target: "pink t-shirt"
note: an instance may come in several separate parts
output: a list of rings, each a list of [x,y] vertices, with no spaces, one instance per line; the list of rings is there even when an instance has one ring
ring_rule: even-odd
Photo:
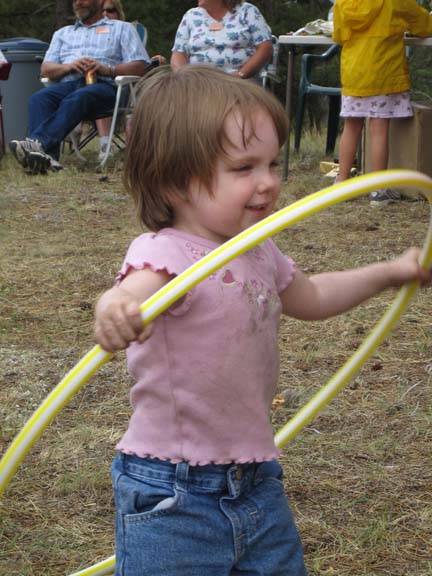
[[[269,414],[279,374],[278,332],[281,310],[280,294],[294,278],[295,268],[293,261],[282,254],[270,239],[229,263],[194,287],[183,299],[181,303],[155,318],[153,335],[143,344],[134,343],[127,349],[128,366],[135,383],[131,391],[133,414],[127,431],[116,447],[122,452],[177,462],[186,461],[193,465],[257,462],[274,459],[279,453],[274,444]],[[142,234],[131,243],[119,275],[120,282],[131,268],[161,270],[178,275],[217,246],[211,241],[172,229],[165,229],[161,232]]]

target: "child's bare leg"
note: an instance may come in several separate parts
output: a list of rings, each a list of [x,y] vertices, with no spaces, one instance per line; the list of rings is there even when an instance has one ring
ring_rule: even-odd
[[[350,173],[362,132],[364,123],[364,118],[356,118],[352,117],[344,119],[344,127],[339,146],[339,174],[337,178],[338,182],[344,181],[350,177]]]
[[[389,118],[372,118],[369,120],[370,140],[371,164],[373,171],[386,170],[388,165],[389,145]]]
[[[389,126],[390,120],[385,118],[370,118],[370,136],[371,164],[373,171],[382,170],[386,170],[388,165],[389,147]],[[372,192],[370,196],[371,200],[371,205],[376,206],[386,206],[387,204],[395,202],[401,199],[400,191],[389,188],[388,189],[380,190]]]

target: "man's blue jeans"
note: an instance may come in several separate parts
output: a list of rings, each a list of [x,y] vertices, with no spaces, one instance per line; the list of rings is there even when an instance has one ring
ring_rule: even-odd
[[[101,81],[91,85],[85,85],[84,79],[60,82],[48,86],[33,94],[29,100],[29,123],[28,136],[40,142],[45,152],[58,159],[61,142],[70,131],[84,119],[91,118],[113,109],[115,103],[116,89],[114,85]]]
[[[301,543],[284,491],[281,466],[275,461],[249,464],[190,466],[185,462],[174,464],[164,461],[119,453],[113,462],[112,474],[116,507],[116,576],[306,576]]]

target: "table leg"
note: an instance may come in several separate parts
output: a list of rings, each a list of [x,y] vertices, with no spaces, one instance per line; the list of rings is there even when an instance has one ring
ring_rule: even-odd
[[[286,87],[286,102],[285,107],[288,120],[288,128],[287,139],[284,146],[283,155],[283,168],[282,179],[286,180],[288,176],[289,166],[290,139],[292,122],[291,119],[292,97],[293,74],[294,64],[294,47],[289,47],[288,52],[287,74]]]

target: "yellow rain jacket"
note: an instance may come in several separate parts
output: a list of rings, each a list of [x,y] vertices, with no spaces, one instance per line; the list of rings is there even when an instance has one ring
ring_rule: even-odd
[[[342,94],[360,97],[402,92],[410,89],[409,71],[404,49],[404,33],[409,32],[415,36],[425,36],[432,35],[432,17],[426,9],[420,7],[415,0],[336,0],[334,8],[334,24],[333,41],[342,46],[341,61],[341,72]]]

